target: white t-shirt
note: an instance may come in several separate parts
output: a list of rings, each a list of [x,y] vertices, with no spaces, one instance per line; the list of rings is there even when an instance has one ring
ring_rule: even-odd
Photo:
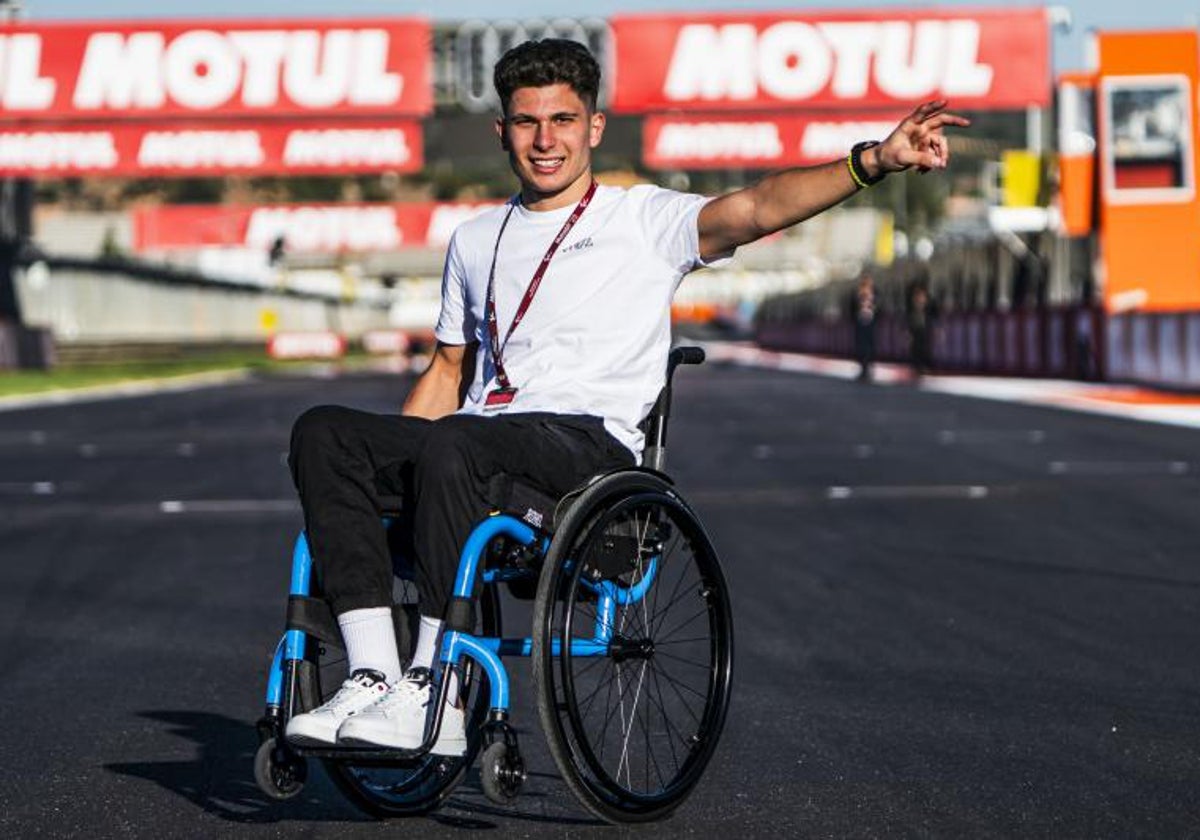
[[[496,252],[497,235],[510,204],[492,209],[459,226],[451,239],[444,270],[441,310],[435,333],[439,341],[452,345],[480,342],[476,372],[460,414],[543,412],[596,415],[603,418],[607,430],[637,456],[643,447],[643,435],[636,425],[647,415],[665,381],[666,357],[670,347],[670,300],[684,275],[703,264],[699,256],[697,217],[707,198],[644,185],[626,189],[600,186],[586,210],[560,245],[525,316],[502,349],[505,370],[517,393],[500,412],[484,408],[486,395],[498,387],[484,313],[490,264],[496,251],[495,286],[497,324],[502,344],[534,271],[576,205],[536,213],[517,203]]]

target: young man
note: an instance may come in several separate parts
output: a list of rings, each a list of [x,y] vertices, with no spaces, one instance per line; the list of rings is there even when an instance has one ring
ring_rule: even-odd
[[[520,193],[505,205],[467,222],[456,231],[447,253],[434,359],[411,391],[398,418],[327,406],[308,411],[295,424],[290,462],[301,499],[320,584],[338,619],[347,648],[351,677],[326,705],[290,720],[286,736],[296,742],[416,748],[423,741],[439,636],[464,539],[490,509],[484,494],[490,477],[505,473],[562,495],[598,472],[635,463],[643,442],[638,426],[664,383],[672,295],[686,273],[732,253],[736,247],[806,219],[892,171],[944,169],[949,156],[943,126],[967,124],[935,101],[918,107],[882,144],[863,144],[848,160],[772,174],[754,186],[713,200],[643,185],[627,190],[595,185],[590,156],[602,140],[606,117],[595,109],[601,73],[589,51],[574,42],[553,39],[519,45],[501,57],[493,78],[504,110],[495,128],[520,184]],[[379,494],[402,494],[411,506],[421,626],[414,658],[405,669],[399,659],[390,615],[392,568],[379,516]],[[466,743],[461,710],[446,708],[435,754],[462,754]]]

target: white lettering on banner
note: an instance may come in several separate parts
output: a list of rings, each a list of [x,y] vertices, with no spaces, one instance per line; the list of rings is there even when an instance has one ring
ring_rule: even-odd
[[[238,54],[233,44],[218,32],[195,30],[183,34],[174,40],[165,54],[163,72],[167,88],[178,103],[192,109],[205,110],[217,107],[232,99],[241,83],[241,71]]]
[[[70,171],[82,169],[111,169],[118,163],[119,159],[112,134],[104,131],[94,132],[38,132],[0,133],[0,168],[15,168],[48,171]]]
[[[220,131],[186,130],[182,131],[150,131],[142,138],[138,153],[138,165],[149,168],[171,168],[192,169],[215,168],[249,168],[261,165],[266,158],[257,130]]]
[[[272,337],[268,344],[268,352],[271,357],[279,359],[300,358],[338,358],[344,354],[345,346],[341,337],[333,332],[315,332],[313,333],[279,333]]]
[[[388,33],[383,30],[362,30],[357,33],[357,43],[354,49],[353,71],[347,97],[348,101],[356,105],[389,105],[399,101],[403,91],[403,77],[399,74],[386,72],[386,67],[389,45]]]
[[[674,100],[704,99],[711,100],[727,98],[737,100],[751,99],[756,95],[757,83],[753,58],[755,53],[757,33],[752,24],[731,24],[719,27],[703,24],[691,24],[683,27],[678,37],[665,84],[666,98]]]
[[[801,156],[810,159],[830,158],[847,154],[855,143],[867,138],[884,138],[897,126],[895,121],[878,122],[813,122],[806,127],[800,145]]]
[[[779,158],[784,151],[777,124],[769,122],[721,122],[717,123],[685,123],[664,125],[655,143],[655,153],[662,159],[724,159],[767,160]]]
[[[425,243],[427,247],[436,248],[447,246],[456,228],[463,223],[496,205],[492,204],[471,205],[467,204],[437,205],[431,215]]]
[[[153,109],[162,107],[168,100],[191,110],[209,111],[236,101],[251,107],[270,107],[279,104],[281,89],[290,101],[304,108],[321,109],[339,105],[384,106],[398,103],[404,88],[401,74],[387,71],[389,32],[379,29],[332,29],[328,30],[258,30],[223,32],[191,29],[167,43],[162,33],[139,32],[128,35],[100,31],[89,36],[72,100],[77,109]]]
[[[976,22],[967,20],[948,21],[946,70],[942,84],[942,91],[949,96],[970,96],[988,92],[991,88],[994,74],[991,66],[978,63],[977,58],[979,49],[980,27]]]
[[[327,167],[359,165],[366,166],[402,166],[409,162],[412,154],[404,131],[400,129],[316,129],[291,131],[286,140],[283,156],[285,165],[296,167],[314,166]]]
[[[249,247],[266,248],[282,235],[289,250],[299,252],[354,250],[381,250],[394,249],[402,243],[402,233],[397,224],[394,210],[390,207],[264,207],[253,210],[248,224],[245,243]]]
[[[978,62],[980,23],[974,20],[929,20],[921,21],[777,23],[758,32],[752,24],[687,24],[680,29],[663,88],[669,100],[751,100],[761,91],[783,100],[804,100],[829,87],[837,99],[864,98],[871,79],[888,96],[908,100],[940,92],[962,96],[984,96],[990,91],[994,75],[993,67]]]
[[[27,33],[8,36],[0,35],[0,79],[3,88],[2,103],[6,109],[43,110],[51,106],[56,90],[55,80],[40,76],[41,40],[39,35]]]
[[[814,27],[804,23],[786,22],[770,27],[763,32],[758,43],[758,72],[761,86],[770,94],[781,99],[803,99],[815,95],[827,85],[832,74],[833,55],[822,36]]]
[[[245,80],[242,91],[242,103],[252,107],[269,107],[277,101],[280,82],[281,67],[287,46],[287,33],[267,29],[262,31],[230,32],[229,39],[245,62]]]
[[[74,107],[84,110],[103,108],[124,109],[151,109],[161,107],[165,98],[160,62],[164,41],[162,33],[142,32],[131,34],[127,40],[120,33],[94,33],[88,40],[73,96]]]

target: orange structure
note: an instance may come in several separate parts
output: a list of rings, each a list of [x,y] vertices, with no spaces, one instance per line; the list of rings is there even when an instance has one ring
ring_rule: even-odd
[[[1059,79],[1060,149],[1060,197],[1064,228],[1070,236],[1098,235],[1099,244],[1098,275],[1107,312],[1174,312],[1200,309],[1200,205],[1196,187],[1198,145],[1195,109],[1200,61],[1200,38],[1195,30],[1172,31],[1102,32],[1095,36],[1096,69],[1090,74],[1069,74]]]

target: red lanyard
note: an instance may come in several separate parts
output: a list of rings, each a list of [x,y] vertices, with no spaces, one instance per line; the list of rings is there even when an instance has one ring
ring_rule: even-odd
[[[587,208],[599,185],[593,180],[588,190],[581,199],[552,242],[536,270],[518,306],[512,322],[502,343],[499,337],[495,301],[494,276],[500,242],[516,203],[510,204],[497,236],[489,273],[485,311],[485,319],[488,326],[491,350],[496,370],[497,381],[503,389],[512,388],[502,361],[502,349],[522,320],[534,298],[550,262],[560,245]]]

